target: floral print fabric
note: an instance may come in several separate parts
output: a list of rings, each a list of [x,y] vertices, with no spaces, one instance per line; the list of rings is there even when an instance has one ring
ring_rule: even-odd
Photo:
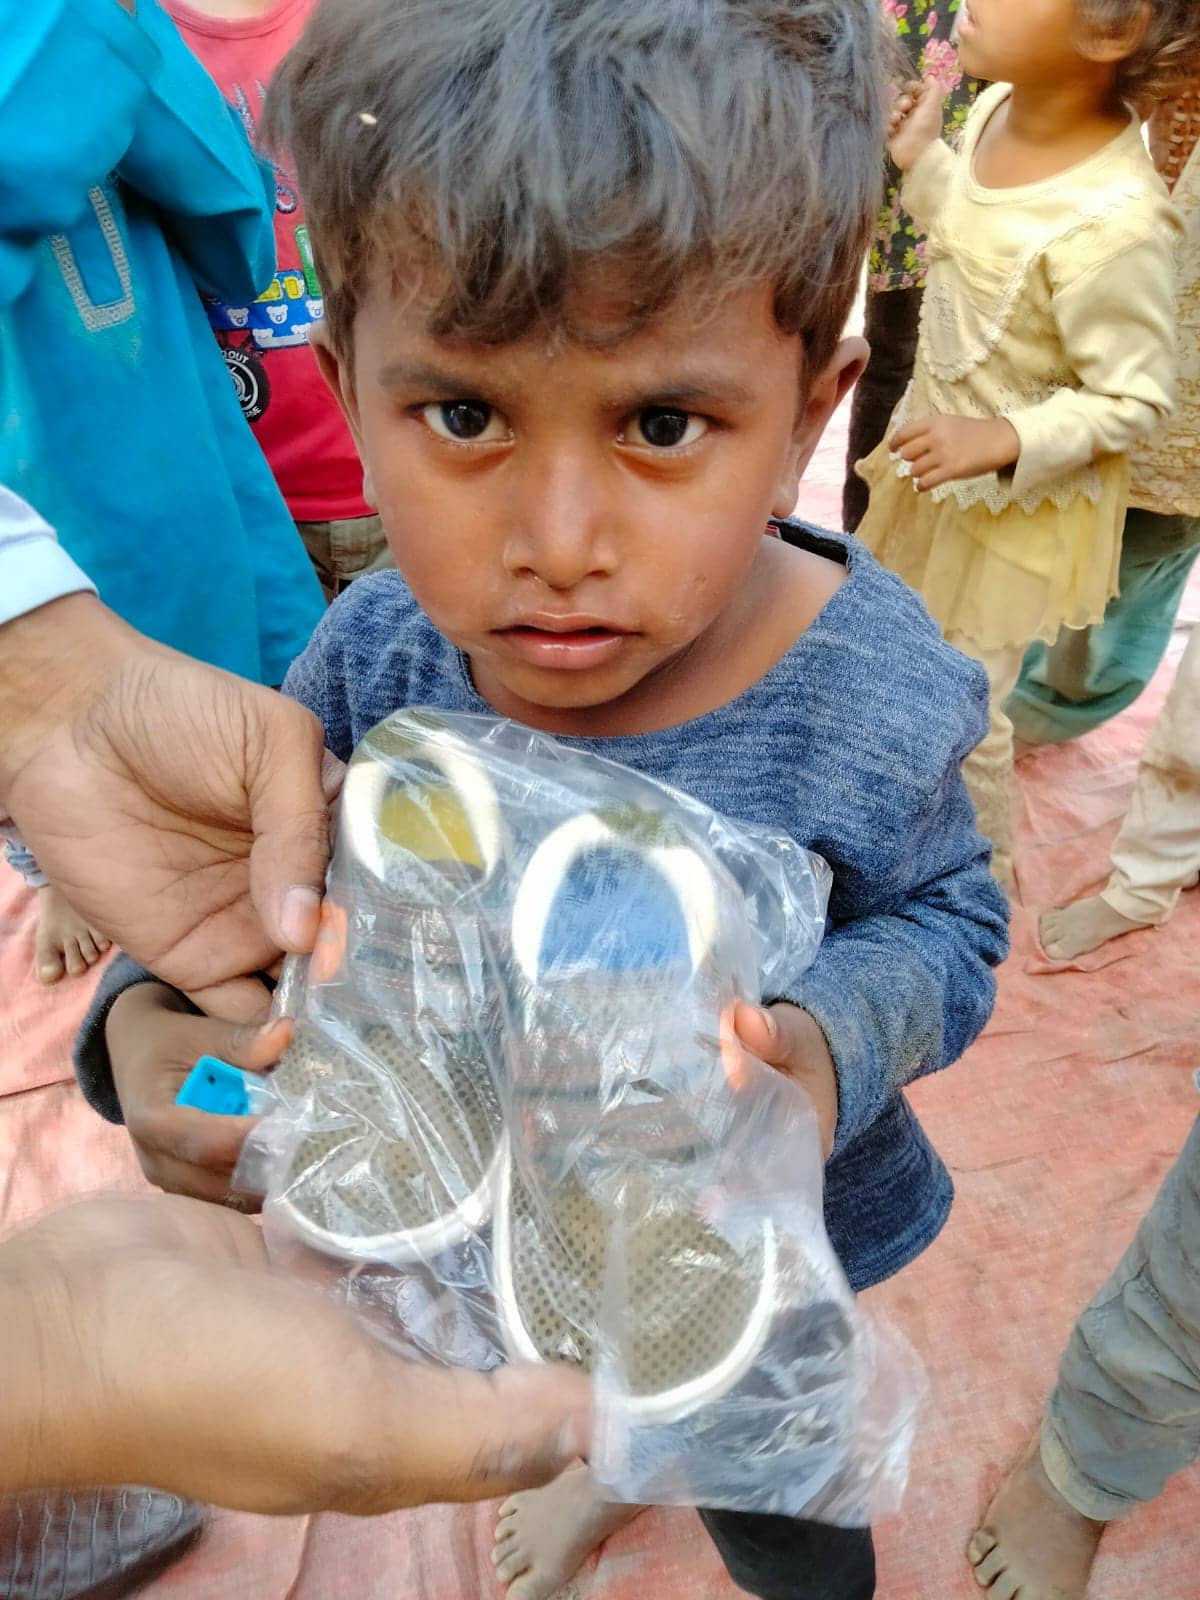
[[[915,78],[935,73],[953,85],[945,105],[944,132],[956,144],[978,90],[978,83],[962,74],[952,36],[961,0],[882,0],[883,13],[893,24]],[[925,287],[926,242],[910,216],[903,209],[900,198],[900,173],[888,162],[885,204],[869,257],[868,286],[872,292]]]

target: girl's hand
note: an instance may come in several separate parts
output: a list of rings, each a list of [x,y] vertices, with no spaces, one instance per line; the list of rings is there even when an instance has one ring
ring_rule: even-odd
[[[286,1019],[260,1026],[237,1025],[183,1011],[180,996],[164,986],[145,982],[124,992],[113,1005],[105,1028],[116,1089],[128,1131],[146,1178],[162,1190],[218,1203],[229,1203],[233,1172],[254,1118],[215,1115],[176,1105],[175,1098],[198,1058],[206,1053],[246,1070],[261,1072],[273,1065],[288,1044],[292,1024]]]
[[[932,144],[941,139],[943,130],[943,107],[950,86],[942,80],[932,77],[921,81],[911,81],[900,90],[893,104],[889,121],[889,152],[894,163],[903,172],[909,171]]]
[[[808,1012],[791,1003],[781,1002],[768,1007],[739,1003],[734,1024],[739,1038],[746,1050],[767,1065],[796,1080],[807,1091],[817,1113],[823,1157],[827,1160],[833,1148],[839,1111],[839,1097],[836,1071],[830,1050],[820,1026]]]
[[[924,494],[943,484],[1002,470],[1015,464],[1020,455],[1020,438],[1013,426],[1006,418],[975,419],[946,416],[929,416],[909,424],[895,433],[889,442],[889,448],[911,464],[914,487]]]

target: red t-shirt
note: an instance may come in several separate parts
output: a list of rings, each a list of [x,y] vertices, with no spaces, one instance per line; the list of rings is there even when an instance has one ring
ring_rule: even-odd
[[[269,289],[250,306],[228,306],[209,300],[207,309],[243,407],[295,520],[322,521],[370,515],[362,494],[362,471],[349,430],[308,349],[308,327],[323,316],[322,292],[314,270],[295,173],[276,166],[277,273]],[[276,0],[262,17],[232,21],[206,16],[181,0],[165,0],[179,30],[254,137],[267,86],[280,60],[300,36],[316,0]]]

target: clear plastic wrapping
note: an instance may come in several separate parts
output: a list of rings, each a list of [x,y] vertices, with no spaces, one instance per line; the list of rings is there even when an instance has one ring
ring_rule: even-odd
[[[575,1362],[593,1371],[597,1419],[591,1467],[616,1499],[775,1511],[858,1525],[896,1502],[904,1480],[918,1386],[913,1359],[856,1306],[823,1230],[821,1161],[815,1116],[802,1089],[742,1051],[733,1026],[736,1003],[792,993],[823,938],[830,872],[783,833],[739,823],[630,770],[499,719],[418,711],[398,712],[364,738],[347,771],[320,939],[310,960],[289,964],[277,1003],[296,1019],[293,1043],[274,1074],[275,1106],[248,1143],[241,1180],[264,1193],[267,1236],[275,1255],[317,1254],[402,1347],[426,1360],[486,1369],[507,1360]]]

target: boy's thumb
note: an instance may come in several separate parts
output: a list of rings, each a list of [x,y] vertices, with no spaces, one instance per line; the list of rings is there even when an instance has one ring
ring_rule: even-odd
[[[226,1037],[211,1053],[216,1054],[230,1065],[249,1071],[261,1073],[270,1069],[284,1052],[290,1041],[293,1025],[289,1018],[281,1018],[259,1025],[225,1023]]]

